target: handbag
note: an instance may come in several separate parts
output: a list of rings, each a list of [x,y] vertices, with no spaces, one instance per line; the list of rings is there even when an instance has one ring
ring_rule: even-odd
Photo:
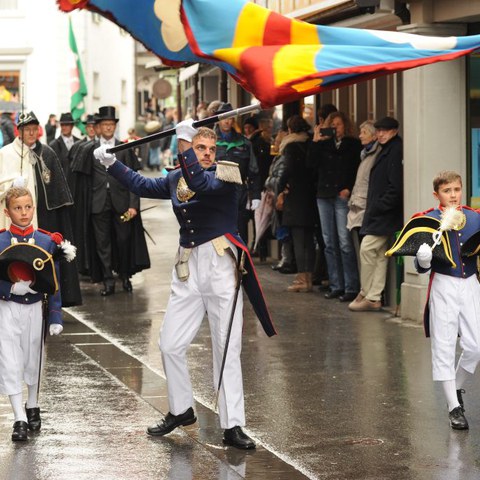
[[[284,209],[284,204],[286,197],[288,194],[288,189],[284,189],[283,191],[279,193],[276,200],[275,207],[277,211],[283,211]]]

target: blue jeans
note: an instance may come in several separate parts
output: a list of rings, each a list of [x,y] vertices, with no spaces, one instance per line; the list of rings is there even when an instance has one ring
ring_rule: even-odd
[[[350,233],[347,228],[348,200],[337,197],[335,198],[317,198],[317,204],[325,247],[324,251],[326,259],[329,278],[330,289],[333,291],[343,291],[346,293],[355,293],[359,292],[360,288],[359,276],[356,255]]]

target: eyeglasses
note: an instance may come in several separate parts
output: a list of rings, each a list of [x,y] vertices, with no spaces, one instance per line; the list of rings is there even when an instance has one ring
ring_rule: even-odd
[[[204,152],[208,149],[211,154],[212,152],[212,154],[216,152],[216,146],[206,147],[208,146],[201,144],[199,144],[193,147],[193,148],[198,151],[203,153]]]

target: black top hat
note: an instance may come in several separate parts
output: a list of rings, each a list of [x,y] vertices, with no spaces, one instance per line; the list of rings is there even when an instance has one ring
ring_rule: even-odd
[[[86,125],[89,124],[95,124],[96,122],[96,120],[95,115],[91,114],[88,114],[86,118],[82,123]]]
[[[420,246],[425,242],[431,247],[434,242],[432,235],[437,232],[440,227],[440,221],[432,217],[422,215],[413,218],[405,225],[393,246],[384,254],[387,256],[415,256]],[[442,263],[450,264],[454,269],[456,266],[452,254],[451,247],[448,234],[443,234],[439,245],[432,250],[432,257]]]
[[[32,280],[31,288],[39,293],[54,294],[58,289],[58,285],[53,256],[44,249],[34,244],[16,243],[4,249],[0,254],[0,279],[14,283],[20,280]]]
[[[29,124],[34,124],[39,125],[39,122],[33,111],[29,112],[20,113],[18,117],[17,124],[17,128],[20,128],[25,126]]]
[[[219,114],[228,112],[233,110],[233,108],[231,104],[227,102],[225,102],[221,104],[218,109],[215,113],[217,115]]]
[[[257,118],[254,116],[250,116],[252,117],[249,117],[245,120],[243,125],[252,125],[253,127],[253,128],[257,129],[259,128],[259,124]]]
[[[374,127],[378,129],[384,129],[389,130],[398,129],[399,127],[399,123],[395,118],[387,116],[379,120],[374,123]]]
[[[116,122],[120,121],[118,120],[120,119],[116,118],[116,114],[115,107],[111,106],[104,106],[99,108],[99,111],[97,115],[98,119],[98,123],[99,122],[106,120],[112,120]]]
[[[74,125],[75,123],[71,113],[69,112],[65,113],[62,113],[59,122],[60,124],[69,125]]]

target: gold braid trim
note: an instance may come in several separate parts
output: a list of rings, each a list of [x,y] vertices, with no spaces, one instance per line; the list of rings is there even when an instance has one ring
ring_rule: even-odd
[[[222,181],[229,183],[234,183],[242,185],[242,180],[239,167],[237,163],[228,161],[221,160],[217,162],[216,175],[215,173],[216,178]]]

